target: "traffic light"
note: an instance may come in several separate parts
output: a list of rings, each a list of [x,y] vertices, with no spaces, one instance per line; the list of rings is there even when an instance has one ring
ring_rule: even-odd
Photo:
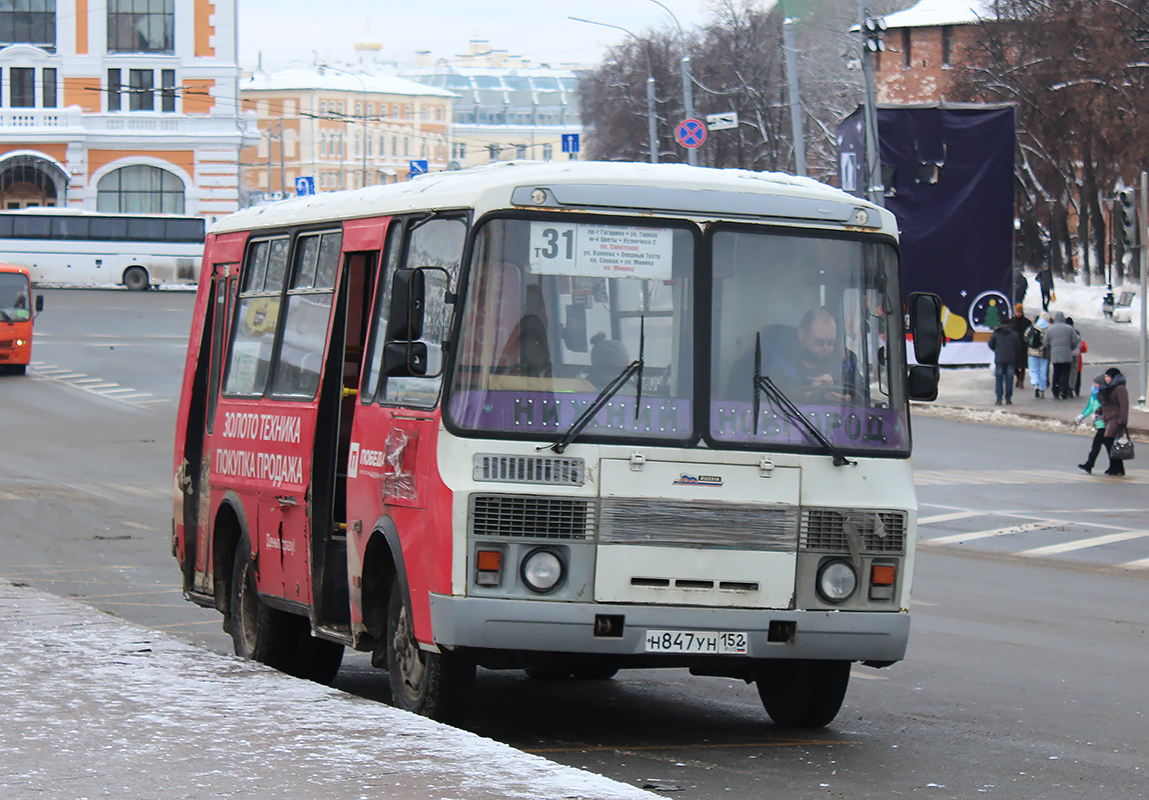
[[[882,36],[887,29],[887,24],[884,18],[874,18],[867,15],[863,24],[863,32],[865,37],[864,48],[867,52],[876,53],[883,52],[886,48]]]
[[[1139,246],[1139,232],[1138,217],[1136,205],[1136,192],[1131,189],[1123,189],[1118,192],[1118,206],[1122,230],[1122,240],[1125,248],[1134,248]]]

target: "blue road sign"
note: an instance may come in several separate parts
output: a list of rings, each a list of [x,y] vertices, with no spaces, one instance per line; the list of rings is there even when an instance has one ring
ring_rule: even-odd
[[[567,153],[578,153],[580,149],[580,138],[579,134],[563,134],[561,137],[562,152]]]
[[[427,160],[409,160],[409,175],[412,176],[429,173],[429,165]]]
[[[703,122],[694,118],[688,118],[678,124],[675,135],[678,143],[685,147],[693,149],[701,146],[705,141],[707,137],[707,128]]]
[[[310,176],[304,176],[295,178],[295,187],[297,196],[306,196],[315,194],[315,190],[314,177]]]

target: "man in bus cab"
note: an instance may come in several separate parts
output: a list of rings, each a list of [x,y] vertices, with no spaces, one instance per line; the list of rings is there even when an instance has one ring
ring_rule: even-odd
[[[824,306],[808,310],[793,335],[785,335],[795,329],[789,328],[768,344],[763,336],[762,374],[767,376],[788,396],[797,403],[850,402],[855,394],[857,359],[853,352],[839,350],[838,327],[833,315]]]

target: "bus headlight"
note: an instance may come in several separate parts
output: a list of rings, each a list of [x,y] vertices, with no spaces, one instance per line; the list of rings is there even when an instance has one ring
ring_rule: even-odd
[[[552,591],[560,585],[565,573],[565,567],[562,560],[556,552],[548,548],[535,548],[522,561],[520,573],[525,584],[533,591],[540,593],[547,593]]]
[[[830,560],[820,566],[817,573],[817,593],[824,601],[835,604],[845,602],[854,594],[857,586],[857,575],[853,567],[849,562],[841,560]]]

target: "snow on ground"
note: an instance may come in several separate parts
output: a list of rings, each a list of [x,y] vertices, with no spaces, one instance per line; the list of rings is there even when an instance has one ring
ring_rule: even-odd
[[[0,797],[185,798],[374,798],[436,800],[493,800],[500,798],[647,800],[655,796],[636,788],[513,749],[509,746],[371,701],[288,676],[253,663],[203,650],[172,636],[124,622],[82,604],[5,583],[0,586],[0,752]]]
[[[1102,310],[1103,300],[1108,289],[1104,282],[1086,285],[1083,280],[1083,276],[1077,275],[1073,281],[1055,277],[1053,291],[1057,301],[1050,303],[1050,311],[1061,311],[1076,321],[1087,319],[1106,320]],[[1131,315],[1125,318],[1134,320],[1134,325],[1139,326],[1141,302],[1139,284],[1132,282],[1124,284],[1115,284],[1113,288],[1114,298],[1118,298],[1123,291],[1135,292],[1133,303],[1123,314]],[[1028,288],[1024,301],[1027,316],[1031,317],[1041,308],[1041,295],[1035,273],[1026,272],[1025,276],[1028,282]]]

